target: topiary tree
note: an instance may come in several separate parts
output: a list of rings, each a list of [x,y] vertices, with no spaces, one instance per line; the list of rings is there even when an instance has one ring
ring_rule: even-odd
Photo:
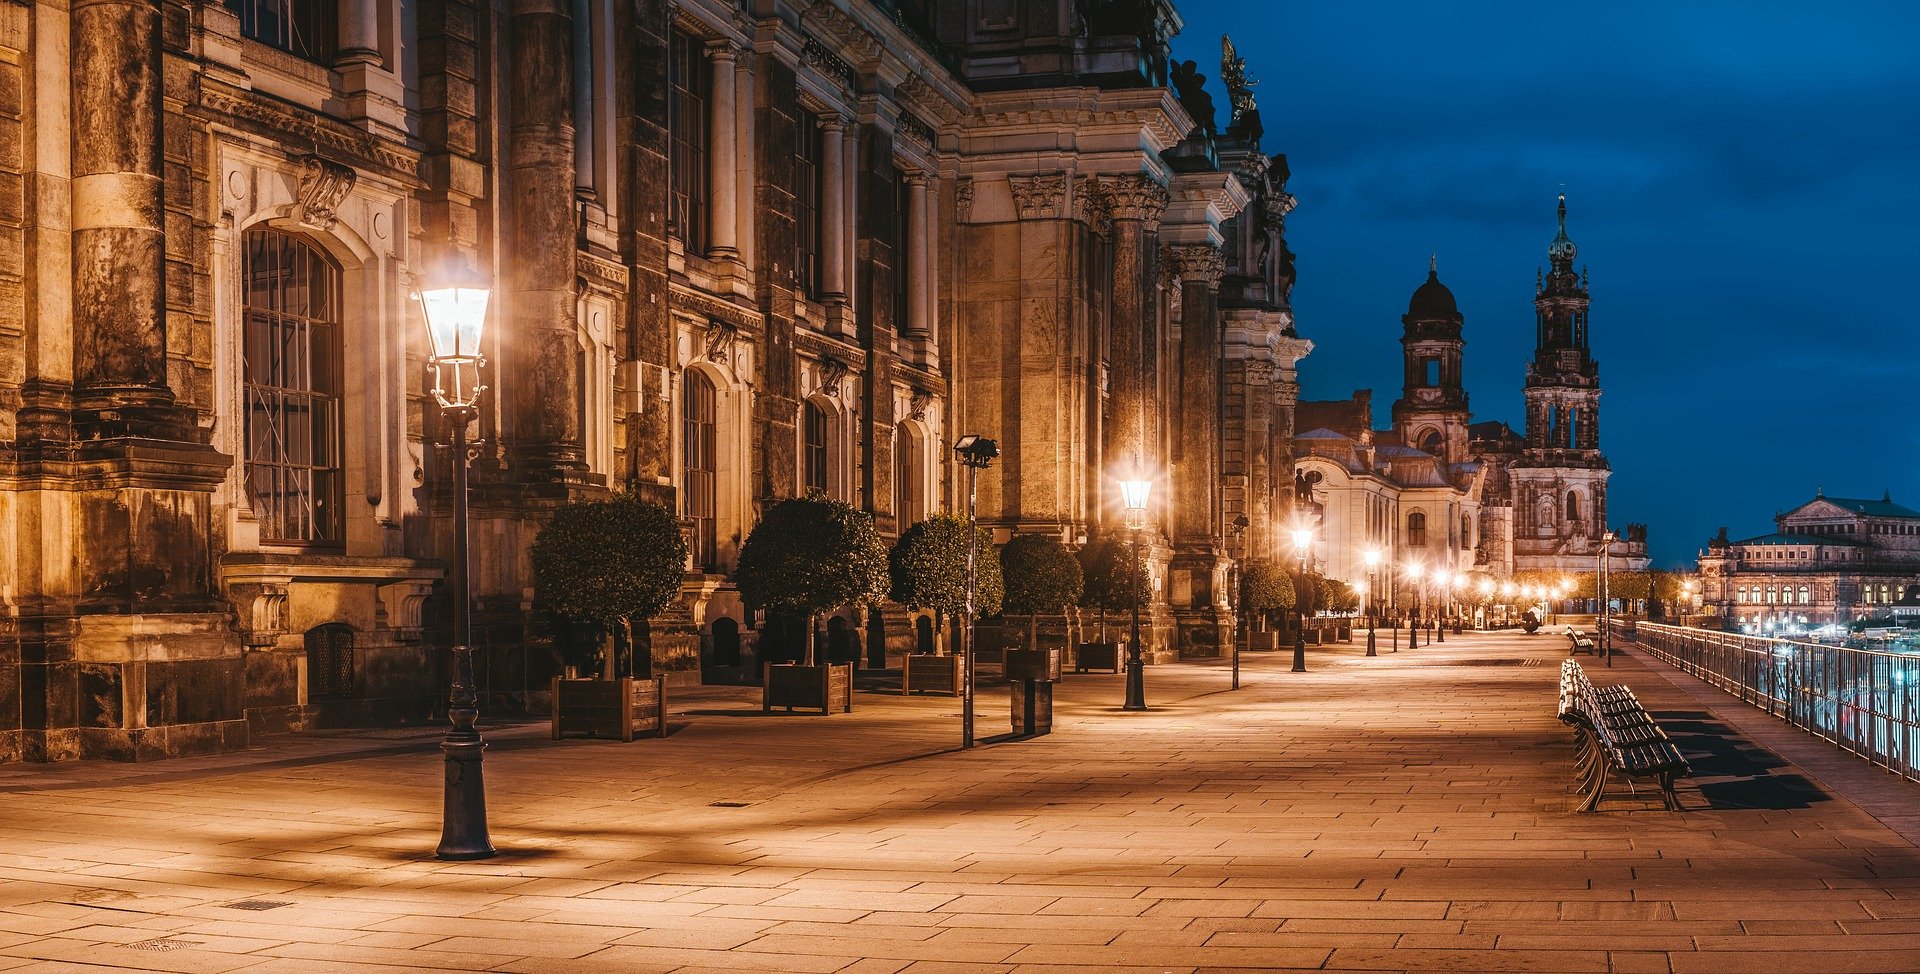
[[[1254,558],[1247,562],[1242,572],[1240,597],[1242,608],[1249,613],[1264,613],[1289,609],[1295,604],[1295,590],[1291,576],[1282,565],[1270,558]]]
[[[1072,552],[1056,538],[1049,535],[1015,535],[999,552],[1000,568],[1007,589],[1002,611],[1029,615],[1028,648],[1037,648],[1038,614],[1061,611],[1080,600],[1084,586],[1083,570]]]
[[[1337,612],[1350,613],[1359,607],[1359,595],[1357,589],[1345,581],[1322,576],[1321,581],[1325,588],[1326,607]]]
[[[909,527],[892,548],[888,556],[892,599],[912,609],[931,609],[943,630],[946,617],[961,618],[966,608],[968,561],[967,530],[965,519],[950,515],[937,515]],[[1000,612],[1004,592],[999,558],[994,557],[991,532],[975,527],[976,610],[985,616]]]
[[[612,634],[616,643],[614,654],[603,654],[611,678],[621,676],[621,646],[625,645],[625,675],[633,674],[632,624],[661,612],[678,592],[688,551],[675,516],[665,508],[626,492],[602,500],[570,503],[558,508],[536,538],[530,553],[536,597],[560,616],[597,625],[603,634]]]
[[[1136,557],[1130,544],[1117,537],[1109,535],[1098,538],[1077,553],[1084,574],[1080,605],[1098,610],[1101,642],[1106,642],[1106,611],[1129,611],[1137,607],[1146,608],[1149,603],[1149,578],[1144,564]]]
[[[734,576],[744,605],[750,609],[789,612],[807,619],[806,665],[815,665],[815,623],[818,615],[844,606],[875,603],[885,598],[889,585],[888,551],[870,516],[841,502],[818,496],[783,500],[772,507],[752,530],[740,552]]]

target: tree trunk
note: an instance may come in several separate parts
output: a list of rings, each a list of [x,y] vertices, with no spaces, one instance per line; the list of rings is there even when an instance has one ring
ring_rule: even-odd
[[[817,613],[808,612],[806,616],[806,628],[805,641],[804,664],[808,666],[815,666],[815,658],[817,637],[816,626]]]

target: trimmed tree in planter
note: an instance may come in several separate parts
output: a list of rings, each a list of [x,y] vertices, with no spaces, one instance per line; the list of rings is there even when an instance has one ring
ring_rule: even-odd
[[[582,730],[596,733],[603,729],[630,740],[636,699],[642,716],[657,724],[664,716],[656,680],[635,680],[633,625],[663,611],[679,589],[687,550],[676,519],[667,509],[624,492],[603,500],[570,503],[559,508],[534,541],[530,555],[538,599],[559,615],[596,625],[604,637],[612,636],[613,652],[603,650],[601,680],[555,680],[555,736],[577,716]]]
[[[1071,551],[1056,538],[1044,535],[1017,535],[999,551],[1000,566],[1006,588],[1003,612],[1027,615],[1029,619],[1027,649],[1038,649],[1037,634],[1038,616],[1043,613],[1060,612],[1080,599],[1084,586],[1083,570]]]
[[[960,620],[965,614],[968,576],[967,526],[964,518],[938,514],[907,529],[892,548],[888,556],[892,599],[911,609],[931,609],[936,619],[936,657],[909,654],[903,662],[903,691],[957,692],[958,686],[958,661],[945,652],[938,637],[946,631],[949,620]],[[975,527],[976,608],[980,614],[991,615],[1001,611],[1003,588],[999,559],[995,557],[990,531]]]
[[[869,516],[846,504],[818,496],[784,500],[769,509],[742,545],[734,577],[746,608],[787,612],[806,619],[807,637],[804,664],[767,668],[767,706],[802,706],[845,710],[851,699],[851,666],[815,666],[816,623],[820,615],[845,606],[877,603],[886,597],[889,582],[888,553]],[[816,686],[821,696],[812,697]]]
[[[1241,577],[1241,606],[1250,615],[1291,609],[1295,603],[1295,590],[1291,576],[1279,563],[1267,558],[1255,558],[1247,562]]]
[[[966,520],[950,515],[937,515],[909,527],[889,552],[890,598],[908,608],[933,610],[942,630],[949,619],[958,619],[965,612],[968,550]],[[994,556],[991,532],[976,527],[976,607],[982,616],[1000,613],[1004,592],[1000,560]]]
[[[1080,550],[1078,559],[1082,565],[1083,581],[1080,606],[1097,609],[1100,636],[1097,642],[1085,645],[1102,647],[1094,652],[1112,656],[1111,668],[1118,669],[1119,645],[1108,641],[1106,612],[1111,611],[1128,612],[1137,606],[1143,610],[1149,606],[1149,579],[1145,566],[1136,558],[1131,544],[1116,535],[1104,535]],[[1096,663],[1088,659],[1083,651],[1083,656],[1076,660],[1076,668],[1110,668],[1104,657]]]

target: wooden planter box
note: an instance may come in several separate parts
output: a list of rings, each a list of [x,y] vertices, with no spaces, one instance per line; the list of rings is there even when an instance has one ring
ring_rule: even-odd
[[[631,742],[637,735],[665,736],[666,686],[663,680],[634,680],[565,679],[557,677],[552,680],[553,714],[551,728],[552,738],[558,740],[569,733]]]
[[[1076,647],[1075,658],[1075,672],[1084,672],[1094,669],[1102,669],[1117,673],[1122,671],[1124,663],[1123,647],[1120,643],[1108,642],[1082,642]]]
[[[1056,648],[1034,650],[1022,649],[1006,650],[1003,674],[1008,681],[1030,680],[1056,683],[1062,676],[1062,652]]]
[[[778,707],[790,712],[796,708],[817,709],[824,715],[852,710],[853,668],[852,664],[826,664],[811,666],[799,664],[769,664],[763,664],[763,712],[769,712]]]
[[[902,680],[902,695],[917,693],[931,693],[953,696],[959,694],[961,678],[961,657],[953,655],[910,654],[904,657]]]
[[[1280,633],[1274,631],[1252,632],[1249,649],[1254,652],[1268,652],[1277,651],[1279,644]]]

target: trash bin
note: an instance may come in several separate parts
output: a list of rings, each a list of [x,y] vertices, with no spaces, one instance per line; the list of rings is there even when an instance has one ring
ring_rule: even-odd
[[[1061,651],[1057,648],[1039,649],[1007,650],[1004,671],[1010,687],[1011,730],[1016,736],[1038,736],[1050,733],[1052,720],[1053,678],[1059,672]]]

